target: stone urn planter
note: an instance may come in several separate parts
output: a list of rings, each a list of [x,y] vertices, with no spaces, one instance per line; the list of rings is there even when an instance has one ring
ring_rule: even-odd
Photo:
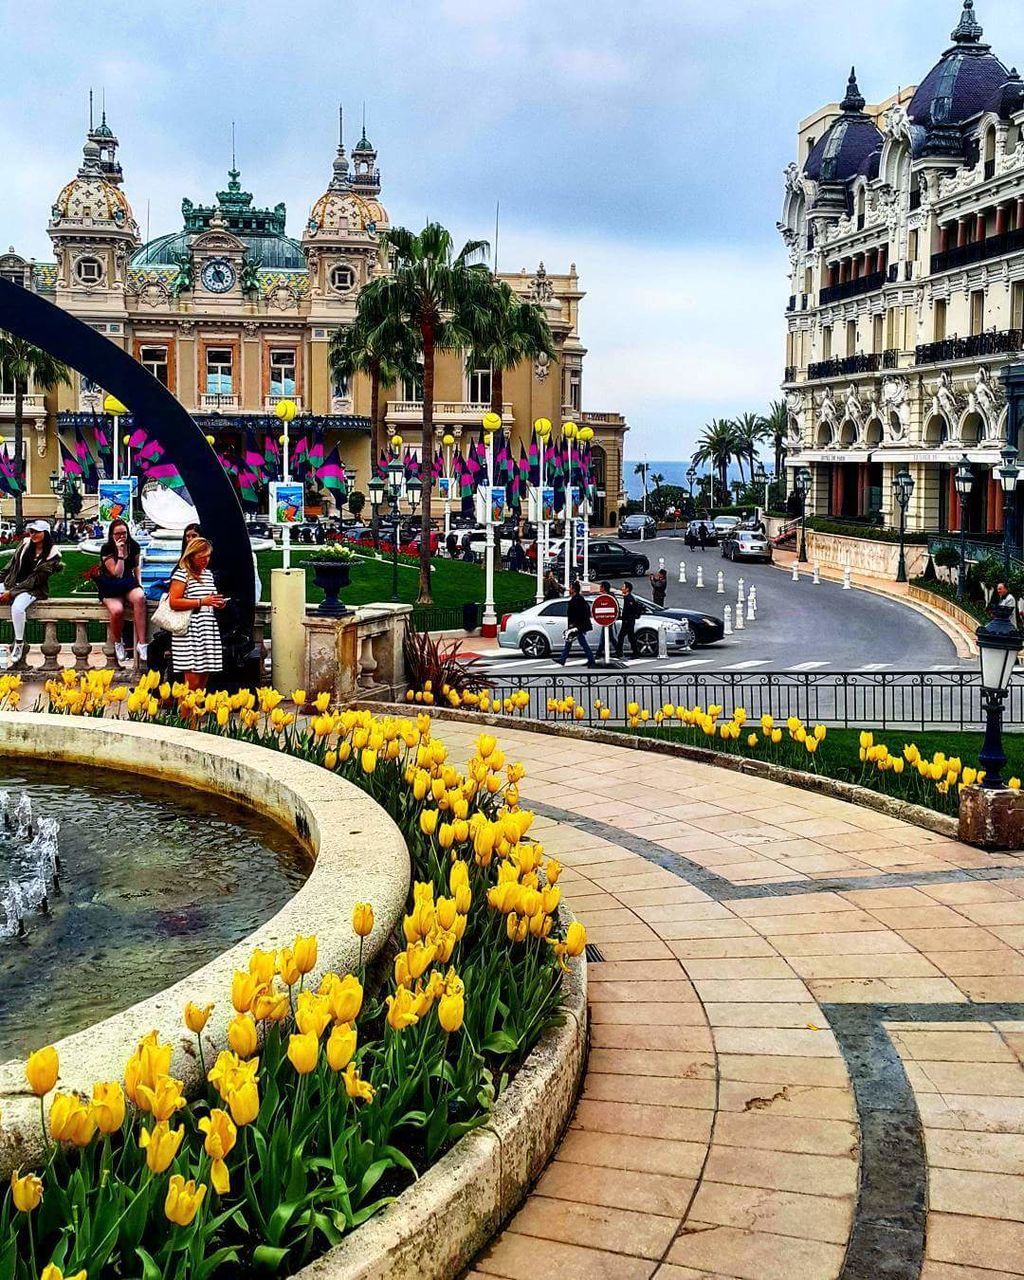
[[[324,599],[315,610],[320,616],[337,617],[347,616],[352,612],[339,597],[339,592],[350,585],[351,559],[339,557],[318,557],[303,561],[303,567],[312,569],[315,585],[324,592]]]

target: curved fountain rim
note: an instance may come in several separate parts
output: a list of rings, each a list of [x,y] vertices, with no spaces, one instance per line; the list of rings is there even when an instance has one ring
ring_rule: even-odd
[[[154,1029],[175,1047],[170,1071],[184,1081],[186,1093],[196,1092],[202,1080],[195,1039],[182,1025],[185,1001],[216,1004],[202,1036],[208,1064],[227,1043],[227,1025],[234,1013],[230,1000],[231,977],[236,968],[246,968],[253,947],[269,949],[289,944],[297,934],[318,936],[318,963],[308,980],[315,983],[326,970],[352,971],[358,963],[359,943],[350,926],[355,901],[373,902],[376,923],[362,950],[364,963],[373,959],[394,928],[404,908],[410,880],[410,854],[399,828],[378,804],[354,784],[304,760],[260,746],[210,734],[143,723],[28,712],[4,712],[0,714],[0,756],[42,758],[140,773],[221,795],[276,820],[294,832],[315,859],[309,877],[281,909],[247,936],[189,975],[144,1000],[55,1043],[61,1059],[60,1091],[88,1093],[96,1081],[121,1079],[124,1063],[140,1037]],[[0,1064],[0,1180],[18,1166],[31,1166],[42,1158],[38,1103],[28,1090],[20,1058]]]

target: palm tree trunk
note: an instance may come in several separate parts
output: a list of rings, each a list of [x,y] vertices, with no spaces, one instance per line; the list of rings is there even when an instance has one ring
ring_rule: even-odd
[[[491,396],[490,411],[501,417],[503,410],[503,377],[504,371],[500,366],[492,369],[491,388]]]
[[[434,332],[432,324],[423,324],[421,328],[423,360],[423,390],[421,456],[422,501],[421,522],[420,579],[417,603],[428,604],[432,602],[431,587],[430,520],[431,516],[433,441],[434,365]]]
[[[379,460],[381,448],[382,425],[380,419],[380,402],[381,398],[380,375],[380,365],[378,360],[371,365],[371,404],[370,408],[371,424],[371,472]]]
[[[15,494],[15,523],[20,526],[23,520],[23,489],[27,487],[27,476],[23,464],[24,404],[23,406],[25,386],[22,380],[15,378],[14,383],[14,433],[15,473],[21,482]]]

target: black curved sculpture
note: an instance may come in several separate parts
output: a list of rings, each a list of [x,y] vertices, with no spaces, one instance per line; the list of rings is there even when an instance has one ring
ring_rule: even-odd
[[[233,624],[252,634],[255,587],[252,553],[239,500],[232,485],[201,429],[175,397],[135,359],[81,320],[21,286],[0,278],[0,328],[43,349],[117,397],[160,443],[170,461],[177,467],[197,508],[202,526],[215,548],[215,564],[219,589],[233,598]]]

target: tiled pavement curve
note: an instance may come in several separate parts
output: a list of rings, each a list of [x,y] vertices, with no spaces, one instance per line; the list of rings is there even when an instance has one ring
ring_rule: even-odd
[[[539,813],[534,832],[565,865],[563,891],[604,958],[590,967],[591,1051],[582,1096],[556,1156],[505,1231],[476,1259],[469,1276],[534,1280],[540,1270],[561,1280],[918,1280],[999,1280],[1024,1274],[1024,859],[988,855],[870,810],[773,782],[619,747],[505,729],[498,735],[508,758],[527,763],[522,799]],[[448,721],[440,731],[456,758],[469,756],[478,728]]]

